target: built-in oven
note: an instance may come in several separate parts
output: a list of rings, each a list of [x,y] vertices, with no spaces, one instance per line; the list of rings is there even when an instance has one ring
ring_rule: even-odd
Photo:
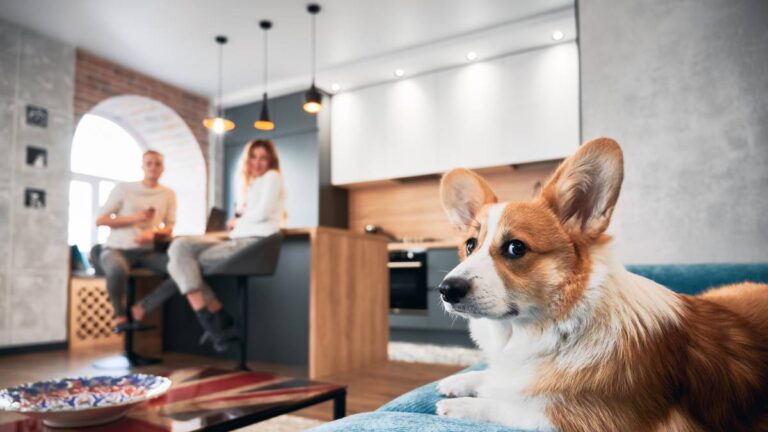
[[[405,250],[390,252],[388,265],[390,274],[390,307],[393,313],[426,313],[427,307],[427,266],[426,251]]]

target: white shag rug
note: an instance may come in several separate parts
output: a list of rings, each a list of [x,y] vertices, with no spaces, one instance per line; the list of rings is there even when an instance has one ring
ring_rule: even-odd
[[[469,348],[457,346],[444,346],[429,344],[424,344],[401,342],[390,342],[388,348],[389,360],[413,363],[424,363],[469,366],[484,360],[482,352],[478,349]]]
[[[235,430],[238,432],[297,432],[306,430],[323,424],[324,422],[292,415],[282,415],[247,427]]]

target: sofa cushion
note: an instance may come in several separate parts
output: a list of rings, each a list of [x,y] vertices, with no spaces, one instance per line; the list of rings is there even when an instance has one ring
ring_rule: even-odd
[[[426,414],[436,414],[436,403],[443,398],[437,391],[438,380],[415,389],[396,398],[380,407],[377,411],[398,412],[406,412]],[[486,368],[486,364],[482,363],[457,372],[462,373],[475,370],[482,370]]]
[[[334,432],[338,431],[351,432],[366,432],[370,431],[385,432],[419,431],[424,432],[474,432],[478,431],[491,432],[527,432],[492,424],[425,414],[398,412],[387,412],[377,411],[369,413],[357,414],[310,429],[314,432]]]
[[[744,282],[757,282],[768,283],[768,263],[754,263],[750,264],[693,264],[671,265],[628,265],[627,270],[652,280],[677,292],[685,294],[697,294],[710,288],[722,285]]]

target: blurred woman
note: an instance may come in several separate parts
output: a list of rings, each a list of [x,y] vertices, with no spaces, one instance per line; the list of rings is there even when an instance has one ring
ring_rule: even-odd
[[[169,256],[168,273],[188,300],[205,332],[201,342],[210,341],[218,352],[226,351],[230,342],[238,338],[233,319],[225,310],[213,291],[205,282],[201,268],[227,259],[233,254],[263,238],[278,232],[284,209],[284,187],[277,153],[274,144],[268,140],[253,140],[246,144],[242,154],[237,175],[239,186],[235,217],[227,222],[227,232],[180,238],[172,242],[168,252]]]

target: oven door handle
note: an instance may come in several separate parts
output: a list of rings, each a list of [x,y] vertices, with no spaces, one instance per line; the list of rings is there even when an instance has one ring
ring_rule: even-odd
[[[422,262],[388,262],[388,268],[392,269],[405,268],[420,268],[424,265],[423,264]]]

